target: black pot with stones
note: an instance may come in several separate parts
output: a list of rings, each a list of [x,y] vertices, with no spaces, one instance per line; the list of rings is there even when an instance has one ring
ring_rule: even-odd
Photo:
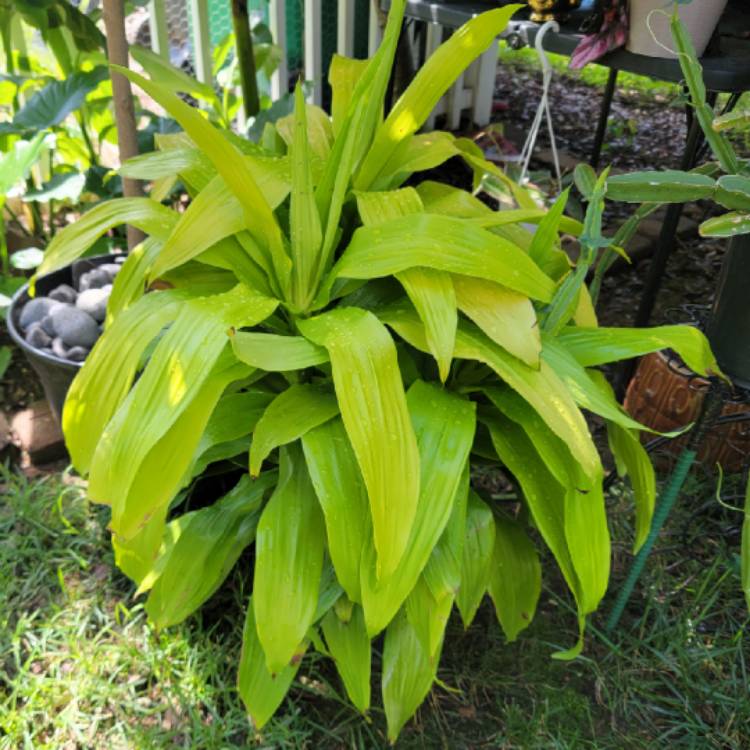
[[[34,298],[30,297],[28,283],[20,288],[14,296],[8,311],[7,323],[10,336],[21,349],[40,378],[47,400],[55,417],[60,421],[64,401],[70,384],[101,334],[108,301],[114,279],[126,257],[123,253],[81,259],[66,267],[36,279]]]

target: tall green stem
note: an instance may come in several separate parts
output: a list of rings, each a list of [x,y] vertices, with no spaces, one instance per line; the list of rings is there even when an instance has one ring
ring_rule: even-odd
[[[235,38],[236,52],[238,60],[245,115],[248,117],[257,115],[260,109],[255,62],[252,38],[250,28],[247,0],[231,0],[233,26]]]

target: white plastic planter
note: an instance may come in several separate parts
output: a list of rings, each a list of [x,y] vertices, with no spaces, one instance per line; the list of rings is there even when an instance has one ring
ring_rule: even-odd
[[[670,30],[670,18],[674,5],[670,0],[630,0],[630,23],[629,36],[626,48],[631,52],[651,57],[674,58],[678,56],[672,52],[674,45]],[[692,2],[679,5],[679,15],[692,38],[698,57],[703,54],[725,8],[728,0],[692,0]]]

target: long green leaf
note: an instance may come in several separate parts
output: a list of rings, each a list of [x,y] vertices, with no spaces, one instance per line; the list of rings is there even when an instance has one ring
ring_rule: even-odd
[[[445,382],[448,376],[452,360],[458,319],[457,315],[456,296],[452,279],[450,274],[429,268],[413,267],[399,273],[395,276],[403,286],[424,324],[427,344],[437,363],[441,381]]]
[[[708,237],[731,237],[750,233],[750,212],[744,211],[733,211],[720,216],[711,218],[703,222],[699,227],[699,232],[701,236]]]
[[[147,295],[117,317],[104,336],[99,339],[69,389],[63,410],[62,423],[68,449],[73,464],[80,473],[85,475],[89,470],[96,446],[108,422],[122,403],[131,387],[145,349],[164,327],[177,319],[181,306],[191,295],[184,291],[168,290]]]
[[[541,343],[537,317],[532,303],[527,297],[490,281],[459,275],[453,275],[453,284],[459,309],[468,317],[493,341],[528,365],[538,367],[541,348]]]
[[[391,621],[415,584],[426,565],[448,522],[460,492],[465,494],[466,488],[462,475],[473,440],[475,421],[474,404],[448,391],[422,381],[415,381],[408,393],[409,412],[416,432],[419,448],[422,483],[417,511],[402,560],[390,577],[378,580],[375,569],[375,551],[371,543],[364,548],[362,564],[362,599],[368,632],[373,637]]]
[[[333,53],[328,74],[328,79],[332,93],[331,109],[333,134],[338,136],[350,105],[353,93],[359,80],[367,68],[370,60],[364,60],[349,58]]]
[[[252,722],[257,729],[261,729],[273,715],[284,699],[299,668],[302,657],[307,647],[307,642],[302,642],[296,650],[293,658],[287,666],[273,674],[267,668],[263,648],[259,640],[256,626],[253,597],[248,602],[243,633],[242,651],[240,657],[237,682],[238,690]]]
[[[248,371],[245,365],[239,366],[226,345],[226,331],[230,326],[254,325],[268,317],[276,307],[278,303],[239,284],[235,289],[222,295],[191,300],[182,305],[177,319],[160,341],[140,378],[107,426],[95,452],[89,484],[91,498],[112,503],[112,528],[125,539],[133,535],[155,507],[170,501],[189,465],[211,412],[227,384]],[[154,451],[164,439],[170,442],[170,452]]]
[[[222,583],[244,549],[254,539],[264,493],[276,483],[276,475],[268,474],[253,483],[245,474],[229,493],[212,505],[192,513],[189,521],[170,550],[161,572],[150,591],[145,607],[151,621],[159,629],[179,623],[199,608]]]
[[[175,118],[205,155],[209,157],[229,188],[240,202],[246,214],[247,227],[261,246],[269,246],[277,277],[282,290],[287,290],[291,263],[284,250],[279,225],[265,196],[258,186],[240,152],[227,137],[200,114],[198,110],[184,103],[172,92],[126,68],[112,66],[158,102]]]
[[[356,603],[350,610],[348,619],[344,622],[337,612],[336,608],[331,609],[322,621],[322,627],[327,645],[351,701],[361,713],[366,713],[370,704],[370,682],[371,660],[370,641],[365,627],[363,611]]]
[[[324,514],[327,534],[328,550],[338,579],[351,600],[357,602],[361,601],[360,584],[360,574],[362,551],[372,536],[367,493],[358,464],[341,419],[337,417],[303,434],[302,442],[309,473]]]
[[[537,552],[533,544],[518,523],[499,516],[494,521],[496,530],[492,558],[489,570],[488,590],[495,606],[497,617],[509,642],[515,641],[519,633],[529,626],[533,618],[541,590],[541,566]]]
[[[391,158],[405,139],[417,131],[458,76],[493,43],[506,26],[510,18],[521,6],[510,5],[483,14],[469,21],[451,35],[449,40],[438,48],[421,68],[409,86],[396,103],[386,119],[378,129],[372,145],[357,176],[355,187],[359,189],[368,189],[381,172],[388,172]]]
[[[496,533],[492,510],[473,492],[469,492],[461,569],[461,584],[455,601],[466,629],[470,626],[487,589]]]
[[[448,216],[421,214],[399,218],[377,227],[363,227],[357,230],[340,260],[332,270],[331,277],[366,279],[388,276],[418,266],[487,279],[542,301],[550,301],[555,284],[519,248],[489,232]]]
[[[738,159],[729,142],[723,135],[713,129],[712,124],[714,113],[706,102],[706,89],[703,81],[702,68],[698,61],[696,52],[690,35],[681,21],[675,7],[671,21],[671,29],[678,53],[678,57],[689,92],[695,115],[714,154],[719,161],[724,172],[730,174],[736,174],[738,170]]]
[[[709,177],[701,174],[674,170],[636,172],[608,177],[606,195],[610,200],[643,203],[647,202],[668,203],[683,203],[712,197],[716,187],[715,181]]]
[[[256,532],[256,558],[254,574],[253,599],[258,636],[263,648],[267,668],[273,674],[280,672],[291,663],[297,649],[312,623],[316,612],[323,560],[324,547],[322,515],[306,468],[302,451],[297,443],[281,449],[279,483],[263,512]]]
[[[122,224],[127,224],[138,227],[148,234],[165,241],[169,235],[178,219],[178,215],[170,209],[148,198],[118,198],[98,204],[87,212],[76,221],[58,232],[48,246],[42,263],[37,270],[38,275],[45,274],[70,264],[79,257],[100,237],[112,228]]]
[[[250,474],[254,477],[260,474],[261,464],[275,448],[295,441],[311,430],[336,416],[340,410],[335,395],[326,389],[309,384],[294,384],[278,395],[268,406],[255,427],[250,450],[249,463]]]
[[[292,261],[292,297],[299,309],[306,309],[315,291],[313,287],[319,262],[319,255],[323,238],[320,217],[315,199],[308,141],[306,107],[301,86],[298,82],[295,91],[294,135],[290,150],[292,162],[292,191],[290,209],[290,226]]]
[[[254,367],[273,372],[295,371],[327,362],[329,358],[325,348],[314,344],[303,337],[249,332],[238,332],[232,335],[231,340],[234,352],[238,359]]]
[[[435,678],[437,659],[431,662],[423,647],[415,629],[409,621],[404,611],[401,611],[389,626],[386,632],[383,656],[382,695],[388,726],[388,738],[391,743],[395,742],[402,728],[415,712],[427,695]]]
[[[456,338],[454,357],[482,362],[490,367],[509,385],[532,405],[552,431],[568,444],[573,454],[588,473],[596,473],[600,466],[600,460],[584,419],[564,382],[542,358],[539,369],[528,367],[489,339],[471,324],[460,322]],[[414,311],[402,306],[392,306],[378,310],[379,317],[416,348],[427,351],[423,328]]]
[[[356,308],[339,308],[331,312],[298,323],[301,333],[314,343],[327,348],[331,361],[335,388],[343,421],[356,456],[368,491],[378,561],[377,566],[378,578],[385,578],[392,574],[405,551],[416,510],[420,487],[419,455],[398,367],[396,348],[387,330],[372,313]]]

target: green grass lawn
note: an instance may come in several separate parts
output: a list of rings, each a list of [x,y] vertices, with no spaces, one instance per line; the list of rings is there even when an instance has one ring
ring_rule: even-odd
[[[147,625],[141,605],[132,601],[132,586],[114,570],[106,532],[107,509],[87,504],[79,488],[63,484],[58,476],[30,482],[3,470],[0,481],[0,748],[39,750],[146,748],[386,748],[384,716],[377,706],[365,721],[347,704],[331,665],[313,656],[300,671],[301,680],[261,736],[252,734],[233,686],[247,580],[242,558],[229,581],[196,617],[166,632],[156,633]],[[465,634],[457,620],[450,623],[437,686],[397,744],[398,748],[612,748],[750,748],[750,702],[747,670],[749,617],[740,589],[734,514],[718,507],[689,520],[689,510],[712,498],[711,484],[693,482],[655,556],[617,635],[610,642],[597,631],[604,614],[594,617],[583,656],[569,664],[550,660],[550,653],[575,641],[575,620],[571,605],[549,565],[545,567],[546,586],[535,622],[516,644],[506,645],[488,605]],[[614,494],[615,587],[624,575],[630,531],[628,496]],[[376,653],[374,679],[379,679],[379,658]],[[378,705],[379,685],[372,692]]]

